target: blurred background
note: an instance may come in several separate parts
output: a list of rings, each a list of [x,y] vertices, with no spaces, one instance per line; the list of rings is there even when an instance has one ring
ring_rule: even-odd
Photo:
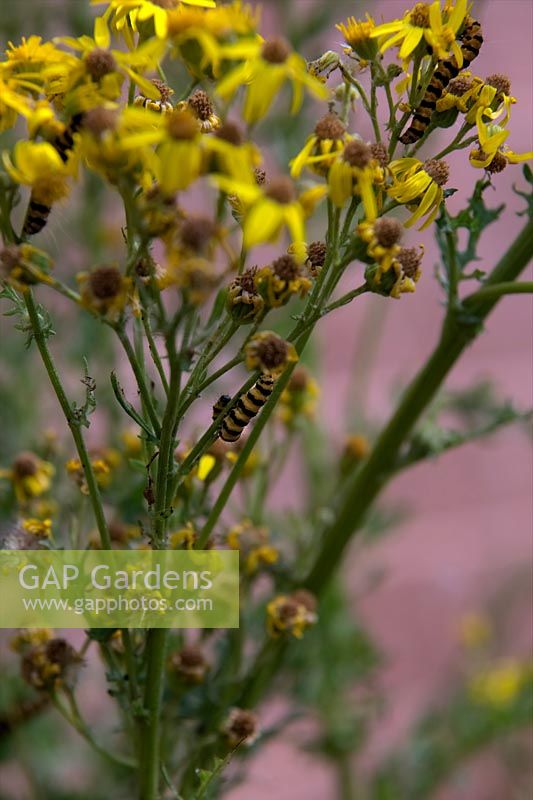
[[[353,547],[342,571],[355,617],[369,628],[381,656],[375,680],[385,696],[356,764],[362,774],[370,774],[407,736],[414,722],[428,709],[443,705],[468,672],[470,622],[480,617],[489,628],[487,649],[492,660],[532,659],[532,450],[524,428],[515,424],[478,443],[472,443],[405,472],[388,489],[384,504],[393,511],[398,523],[365,547]],[[411,231],[405,245],[425,244],[424,273],[415,293],[396,301],[373,296],[337,311],[322,324],[318,343],[308,357],[321,385],[320,411],[327,427],[327,446],[340,452],[347,432],[376,431],[389,412],[399,391],[410,379],[435,345],[443,313],[441,291],[432,273],[439,254],[431,230],[422,234]],[[496,396],[525,410],[532,405],[532,303],[526,295],[506,298],[489,320],[486,330],[453,370],[446,388],[456,390],[490,383]],[[484,43],[473,74],[507,73],[517,102],[512,109],[509,145],[517,152],[531,151],[532,125],[531,99],[533,4],[528,0],[477,0],[472,11],[483,25]],[[228,794],[230,800],[306,800],[333,799],[337,778],[324,760],[305,746],[313,739],[313,720],[295,723],[250,760],[247,780]],[[27,449],[45,428],[54,426],[55,406],[34,353],[23,353],[23,341],[8,319],[0,318],[0,463],[4,466],[20,448]],[[94,767],[77,741],[64,746],[64,730],[51,736],[37,776],[28,751],[45,729],[35,728],[21,741],[19,751],[0,754],[0,798],[66,797],[92,779]],[[310,59],[342,45],[334,23],[369,12],[378,23],[401,16],[408,5],[401,0],[332,3],[309,0],[271,0],[263,5],[263,31],[282,32]],[[100,186],[87,180],[82,198],[59,214],[42,235],[40,246],[51,251],[64,274],[76,272],[105,251],[119,253],[121,212],[100,195]],[[438,795],[438,800],[518,800],[532,795],[532,732],[464,763]],[[0,44],[37,32],[44,37],[87,31],[88,1],[19,0],[5,5],[0,21]],[[106,329],[69,312],[58,317],[54,347],[66,364],[74,365],[71,386],[77,386],[80,358],[87,355],[103,393],[107,391],[109,366],[116,357]],[[485,200],[490,205],[507,204],[507,212],[482,238],[480,269],[490,269],[524,223],[516,214],[524,205],[512,186],[523,183],[521,168],[511,166],[495,178]],[[267,160],[281,170],[300,147],[321,112],[311,108],[307,118],[289,119],[280,115],[262,128],[259,136],[271,143],[270,130],[277,134]],[[460,191],[447,202],[451,214],[461,208],[479,174],[468,165],[467,150],[452,155],[450,185]],[[92,664],[84,673],[82,692],[90,717],[97,719],[108,708],[100,690],[101,668]],[[278,485],[274,499],[279,509],[298,509],[297,465],[289,461],[286,479]],[[350,129],[370,138],[369,127],[356,106]],[[90,429],[96,445],[113,421],[101,421]],[[345,277],[346,288],[360,284],[359,267]],[[283,713],[282,699],[265,710],[266,718]],[[63,787],[40,795],[38,783]],[[80,239],[82,230],[91,248],[90,254]],[[431,156],[433,136],[424,152]],[[119,365],[125,383],[127,366]]]

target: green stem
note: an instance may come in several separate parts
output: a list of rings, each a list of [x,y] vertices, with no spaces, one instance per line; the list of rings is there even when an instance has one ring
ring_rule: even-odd
[[[84,438],[80,428],[80,422],[76,419],[51,355],[48,346],[32,291],[29,289],[23,294],[37,347],[51,383],[72,435],[84,473],[90,500],[103,549],[111,549],[111,542],[99,489]]]
[[[143,745],[141,755],[139,782],[139,800],[158,800],[159,796],[160,764],[160,721],[164,671],[168,633],[167,629],[150,629],[147,636],[147,644],[146,685],[144,701],[144,707],[147,717],[144,728]]]
[[[161,434],[161,428],[157,414],[155,410],[152,397],[147,386],[144,373],[129,339],[122,324],[114,328],[125,351],[134,374],[144,407],[145,407],[155,434],[158,436]]]
[[[132,769],[136,766],[134,762],[124,757],[115,755],[109,750],[99,745],[88,727],[81,717],[76,703],[72,695],[69,698],[72,710],[71,714],[59,700],[55,694],[51,694],[51,699],[54,706],[67,722],[80,734],[96,753],[108,761],[115,765]]]
[[[477,324],[467,323],[458,313],[454,319],[454,325],[448,325],[432,355],[406,390],[397,409],[378,439],[374,448],[366,462],[348,478],[339,506],[335,521],[322,537],[323,544],[304,584],[312,591],[319,593],[328,582],[335,571],[352,536],[363,525],[367,510],[395,472],[399,452],[423,412],[432,400],[452,367],[462,353],[477,335],[483,322],[499,299],[500,294],[482,297],[473,295],[469,300],[469,311]],[[528,263],[533,243],[533,223],[529,222],[494,269],[486,283],[486,287],[509,282],[516,278]]]
[[[152,330],[148,311],[145,310],[141,311],[142,321],[150,352],[154,364],[158,372],[165,394],[168,395],[169,389],[168,381],[157,349]]]
[[[533,293],[533,281],[515,282],[503,282],[495,285],[487,286],[482,286],[479,290],[465,298],[464,304],[468,305],[476,301],[491,299],[497,299],[502,296],[508,294],[529,294]]]

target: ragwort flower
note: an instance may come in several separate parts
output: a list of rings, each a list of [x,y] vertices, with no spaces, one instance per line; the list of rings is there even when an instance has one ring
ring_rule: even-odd
[[[410,227],[427,215],[426,219],[420,229],[428,227],[437,215],[444,196],[443,186],[447,181],[449,174],[448,164],[443,160],[430,159],[424,163],[415,158],[402,158],[390,163],[389,168],[393,177],[393,183],[387,190],[388,194],[399,203],[404,204],[410,209],[416,206],[413,214],[405,224],[406,227]]]
[[[314,132],[307,140],[306,144],[300,152],[290,163],[292,178],[298,178],[305,167],[320,175],[325,176],[338,155],[343,149],[348,138],[345,126],[336,114],[329,112],[317,122]]]
[[[41,496],[50,490],[53,476],[55,472],[54,466],[50,463],[41,459],[32,452],[21,452],[14,460],[10,469],[0,470],[0,477],[10,479],[18,504],[23,505],[33,499]]]
[[[467,7],[467,0],[458,0],[443,23],[440,0],[436,0],[431,5],[425,2],[417,2],[411,10],[405,12],[403,19],[383,24],[376,27],[370,35],[374,37],[385,37],[380,49],[382,53],[392,46],[400,46],[399,55],[404,62],[408,60],[423,39],[432,49],[437,58],[444,59],[452,53],[456,57],[459,67],[463,62],[463,57],[459,46],[456,41],[456,36],[466,15]]]
[[[342,34],[346,42],[359,57],[366,61],[370,61],[374,59],[377,54],[378,48],[378,44],[372,34],[376,28],[374,19],[367,13],[366,20],[357,21],[354,16],[347,18],[346,23],[340,23],[335,26]]]
[[[509,131],[507,127],[510,117],[511,98],[505,95],[503,107],[499,111],[492,113],[488,109],[478,108],[476,120],[479,144],[479,148],[470,153],[470,163],[477,168],[484,168],[490,171],[498,172],[503,170],[508,163],[515,164],[533,158],[533,152],[527,152],[522,154],[516,153],[504,145],[509,135]],[[504,117],[500,121],[496,122],[503,113]],[[485,121],[484,116],[489,116],[489,121]]]
[[[217,88],[218,95],[225,99],[231,99],[241,85],[246,85],[243,117],[247,123],[255,123],[266,115],[275,97],[287,81],[291,84],[293,93],[290,114],[296,114],[302,105],[304,88],[319,99],[327,99],[329,92],[322,82],[308,72],[307,65],[303,57],[293,51],[287,42],[280,38],[264,41],[259,37],[227,45],[221,48],[221,55],[228,60],[243,60],[242,64],[236,67],[223,77]]]
[[[298,356],[294,346],[273,332],[269,331],[263,331],[251,337],[245,347],[245,366],[250,371],[258,369],[262,372],[277,377],[291,364],[298,360]]]
[[[366,220],[372,220],[376,218],[378,209],[373,187],[374,183],[382,183],[384,175],[383,170],[373,157],[370,146],[357,139],[352,139],[345,146],[341,156],[336,159],[331,168],[328,175],[329,193],[331,200],[335,206],[342,208],[347,201],[355,195],[359,195],[363,203]]]
[[[306,628],[315,623],[317,619],[316,608],[316,598],[309,592],[305,590],[298,590],[289,595],[280,595],[271,600],[267,606],[267,630],[270,636],[276,638],[282,635],[291,635],[298,639],[302,638]]]

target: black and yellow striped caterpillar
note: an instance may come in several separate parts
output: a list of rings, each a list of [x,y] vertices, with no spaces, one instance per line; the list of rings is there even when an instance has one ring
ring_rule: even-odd
[[[61,134],[54,139],[53,145],[63,162],[66,162],[74,145],[74,135],[81,129],[83,121],[83,116],[82,112],[77,114],[73,115],[69,123]]]
[[[463,56],[463,65],[460,69],[454,56],[447,60],[438,62],[430,83],[419,105],[416,109],[410,126],[400,138],[400,142],[404,144],[412,144],[419,140],[426,130],[429,124],[437,103],[450,81],[457,76],[461,69],[467,68],[472,61],[476,58],[483,42],[482,28],[479,22],[467,16],[466,25],[461,36],[461,49]]]
[[[31,236],[40,232],[45,226],[51,211],[51,207],[37,200],[32,193],[28,206],[22,230],[22,236]]]
[[[244,429],[248,425],[252,418],[256,416],[271,395],[275,382],[272,376],[264,374],[258,380],[251,389],[241,396],[222,421],[219,435],[222,440],[228,442],[234,442],[239,439]],[[218,417],[231,401],[229,395],[222,395],[213,406],[213,420]]]

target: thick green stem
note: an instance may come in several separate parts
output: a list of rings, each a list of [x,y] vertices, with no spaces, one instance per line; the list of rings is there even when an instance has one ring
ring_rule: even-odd
[[[143,745],[140,757],[140,765],[139,800],[158,800],[159,794],[160,766],[160,734],[161,730],[160,721],[164,670],[168,633],[167,629],[152,629],[148,632],[147,639],[146,690],[145,688],[144,708],[147,716],[144,730]]]
[[[76,417],[64,389],[48,347],[36,304],[31,290],[24,291],[24,297],[35,341],[54,391],[70,429],[84,473],[90,500],[103,549],[111,549],[111,541],[104,513],[99,489],[85,442],[80,426],[80,422]]]
[[[465,349],[477,335],[484,321],[501,295],[483,297],[481,292],[466,299],[473,324],[462,317],[460,311],[453,318],[453,325],[448,321],[447,327],[434,352],[407,389],[400,404],[378,439],[374,448],[368,459],[348,480],[334,523],[324,532],[323,543],[305,584],[311,590],[317,593],[323,589],[334,573],[352,536],[363,524],[368,510],[377,496],[395,472],[396,463],[401,448],[423,412],[432,400],[452,367]],[[513,281],[527,265],[533,244],[533,223],[529,222],[495,268],[486,282],[485,288]]]

